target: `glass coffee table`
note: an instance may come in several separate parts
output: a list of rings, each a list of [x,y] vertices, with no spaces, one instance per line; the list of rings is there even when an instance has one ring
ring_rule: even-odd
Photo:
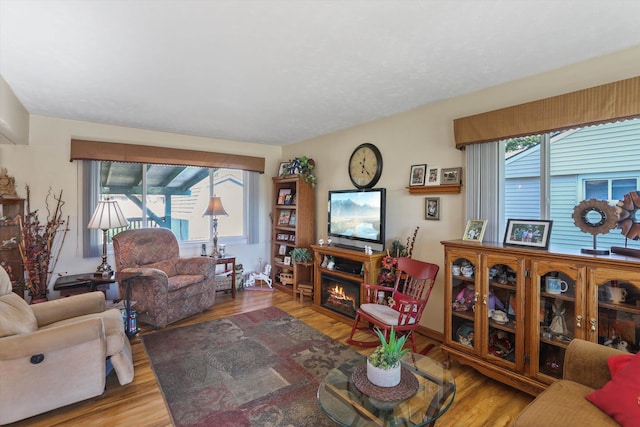
[[[426,356],[414,353],[408,353],[402,358],[403,374],[401,385],[385,390],[372,385],[366,379],[366,356],[355,358],[330,371],[319,386],[317,395],[319,406],[327,416],[339,425],[352,427],[365,426],[397,427],[406,426],[420,426],[433,425],[437,419],[447,411],[454,401],[456,389],[455,382],[449,371],[440,363]]]

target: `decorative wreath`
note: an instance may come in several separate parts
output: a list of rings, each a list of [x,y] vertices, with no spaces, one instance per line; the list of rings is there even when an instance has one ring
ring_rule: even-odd
[[[610,205],[606,201],[594,199],[582,200],[574,209],[572,217],[576,226],[583,232],[594,235],[607,233],[612,229],[616,227],[616,223],[618,219],[616,208]],[[595,222],[590,221],[588,217],[591,212],[599,213],[599,220]]]
[[[621,228],[623,234],[627,239],[638,240],[640,237],[640,225],[636,220],[636,214],[640,206],[640,191],[633,191],[624,195],[623,200],[618,201],[616,209],[619,217],[616,224]]]

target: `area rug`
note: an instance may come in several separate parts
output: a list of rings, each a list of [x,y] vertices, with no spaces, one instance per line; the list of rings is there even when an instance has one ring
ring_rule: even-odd
[[[335,341],[275,307],[264,309],[176,329],[149,333],[141,337],[176,426],[234,426],[289,426],[302,427],[335,426],[318,406],[316,396],[318,385],[330,370],[351,359],[362,356],[345,345]]]

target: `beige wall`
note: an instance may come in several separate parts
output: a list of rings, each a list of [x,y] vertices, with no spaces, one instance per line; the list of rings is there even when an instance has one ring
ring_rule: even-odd
[[[29,145],[0,144],[0,167],[6,167],[10,175],[14,176],[19,196],[26,197],[25,185],[29,184],[31,191],[31,209],[40,209],[40,221],[44,220],[46,213],[44,202],[49,186],[55,192],[63,191],[64,213],[70,216],[70,229],[63,247],[56,273],[72,274],[94,271],[100,263],[100,258],[82,259],[81,234],[83,224],[79,224],[79,210],[81,206],[79,179],[79,162],[70,162],[70,139],[73,138],[211,151],[265,157],[265,174],[260,175],[260,212],[265,213],[260,216],[260,243],[255,245],[227,245],[227,252],[237,255],[237,262],[245,265],[245,270],[258,270],[258,257],[267,258],[270,233],[269,217],[272,171],[276,170],[281,157],[280,147],[182,135],[39,116],[30,116]],[[192,244],[181,247],[181,255],[200,255],[200,245]],[[113,267],[114,261],[110,254],[108,261]],[[115,297],[115,288],[109,296]],[[52,293],[51,297],[57,297],[56,293]]]
[[[564,68],[430,105],[285,147],[283,151],[284,160],[305,154],[317,162],[317,237],[326,237],[327,190],[353,188],[347,173],[347,164],[353,148],[366,141],[374,144],[382,151],[384,165],[381,179],[376,186],[387,188],[387,243],[398,237],[403,243],[416,226],[420,227],[414,251],[414,258],[439,264],[443,268],[443,250],[439,241],[461,238],[465,224],[464,192],[458,195],[441,195],[441,218],[438,222],[424,220],[424,195],[410,195],[407,190],[411,165],[425,163],[431,166],[449,167],[464,166],[464,152],[454,148],[452,121],[457,118],[573,91],[631,77],[637,76],[640,69],[640,46]],[[443,332],[443,269],[437,283],[421,323],[424,327]]]
[[[39,116],[30,116],[28,145],[0,144],[0,167],[6,167],[16,179],[19,194],[25,197],[24,186],[28,183],[32,190],[32,208],[44,210],[44,198],[49,187],[56,191],[62,189],[66,212],[70,217],[70,230],[56,272],[72,274],[94,270],[100,259],[82,259],[79,236],[83,225],[78,224],[78,211],[80,206],[78,165],[69,161],[69,142],[71,138],[101,140],[262,156],[266,158],[265,172],[260,181],[260,208],[263,213],[260,223],[260,243],[249,247],[228,246],[228,251],[236,254],[247,270],[256,269],[258,256],[268,260],[270,232],[269,214],[271,209],[271,176],[275,175],[280,161],[303,155],[311,156],[317,162],[317,236],[326,238],[326,206],[328,190],[352,188],[347,172],[347,163],[353,148],[366,141],[379,146],[384,159],[383,175],[377,186],[387,188],[387,240],[399,239],[404,242],[416,226],[420,227],[414,253],[415,258],[443,265],[443,253],[440,240],[460,238],[464,227],[464,193],[459,195],[441,195],[441,221],[424,221],[424,196],[410,195],[407,190],[410,165],[423,163],[444,167],[464,166],[464,152],[454,149],[452,121],[456,118],[635,76],[640,68],[640,46],[631,49],[561,69],[423,107],[289,146],[284,148],[208,138],[204,138]],[[443,278],[441,274],[422,321],[423,325],[436,331],[443,331]],[[184,250],[183,255],[198,255],[200,249],[195,245]]]

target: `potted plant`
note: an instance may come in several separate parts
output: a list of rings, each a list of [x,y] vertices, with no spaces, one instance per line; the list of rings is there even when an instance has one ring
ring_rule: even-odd
[[[401,368],[400,359],[410,350],[403,348],[408,335],[397,337],[395,330],[391,328],[388,341],[385,338],[384,333],[378,328],[374,328],[377,334],[381,343],[367,359],[367,377],[372,384],[382,387],[393,387],[399,385],[401,378]]]
[[[304,263],[308,263],[309,262],[313,259],[313,255],[305,248],[294,248],[290,253],[290,255],[294,265],[295,265],[296,262]]]
[[[315,163],[313,159],[311,159],[306,156],[300,156],[302,157],[297,157],[290,161],[283,167],[281,176],[284,176],[288,174],[298,174],[303,177],[305,182],[310,182],[313,189],[316,185],[316,176],[312,173],[315,167]]]

